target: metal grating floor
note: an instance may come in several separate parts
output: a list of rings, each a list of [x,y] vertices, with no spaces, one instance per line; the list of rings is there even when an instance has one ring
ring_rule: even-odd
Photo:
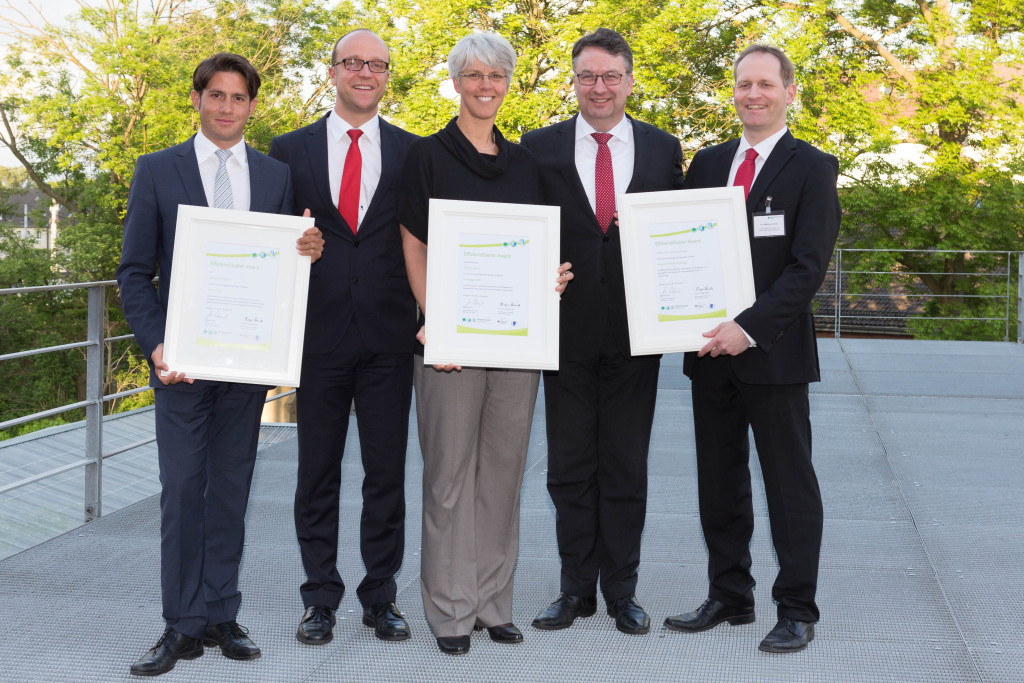
[[[666,632],[656,626],[648,636],[620,635],[603,611],[562,632],[540,632],[529,628],[530,619],[557,594],[558,572],[553,510],[544,487],[546,457],[542,394],[536,412],[522,500],[522,536],[515,597],[515,619],[527,636],[521,646],[498,645],[475,633],[470,654],[456,659],[440,654],[425,623],[419,589],[420,456],[413,428],[409,450],[407,488],[409,529],[398,603],[414,628],[411,643],[379,642],[361,622],[354,591],[344,599],[334,642],[319,649],[301,645],[293,636],[302,607],[296,590],[302,578],[291,518],[296,446],[283,427],[260,450],[248,519],[248,543],[242,569],[244,600],[240,616],[265,654],[255,662],[232,662],[211,648],[199,660],[182,662],[160,681],[219,682],[365,681],[626,681],[1024,681],[1024,615],[1015,602],[1024,580],[1024,535],[1020,534],[1024,484],[1024,346],[988,343],[821,340],[824,381],[811,390],[816,462],[827,511],[819,596],[822,616],[814,643],[803,653],[783,656],[759,653],[755,646],[775,621],[769,588],[776,572],[759,475],[754,461],[758,524],[752,544],[757,591],[757,623],[691,635]],[[0,562],[0,682],[129,681],[128,668],[161,631],[157,578],[158,506],[155,496]],[[697,519],[689,383],[681,374],[681,356],[664,358],[650,465],[650,495],[638,597],[658,625],[667,615],[694,608],[706,596],[705,553]],[[340,570],[352,587],[361,579],[357,527],[361,473],[355,439],[351,439],[343,474]]]

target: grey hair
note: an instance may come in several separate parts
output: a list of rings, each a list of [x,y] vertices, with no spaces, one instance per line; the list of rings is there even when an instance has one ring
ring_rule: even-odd
[[[452,49],[448,58],[448,71],[451,78],[455,79],[477,60],[490,68],[502,70],[510,81],[514,71],[517,59],[516,53],[510,42],[503,37],[493,33],[475,32],[461,38]]]

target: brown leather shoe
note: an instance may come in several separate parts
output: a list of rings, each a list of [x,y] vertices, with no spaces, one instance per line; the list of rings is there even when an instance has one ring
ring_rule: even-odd
[[[203,646],[200,640],[167,628],[154,646],[130,667],[130,674],[140,676],[157,676],[172,670],[179,659],[194,659],[200,657],[204,652]]]

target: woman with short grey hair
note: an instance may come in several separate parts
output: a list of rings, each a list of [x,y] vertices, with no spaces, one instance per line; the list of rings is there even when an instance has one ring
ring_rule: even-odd
[[[513,574],[518,552],[519,500],[540,373],[533,370],[458,367],[454,365],[426,367],[421,360],[414,365],[414,381],[420,444],[423,457],[423,521],[421,584],[426,617],[442,652],[455,655],[469,652],[471,631],[486,629],[492,641],[518,644],[524,636],[512,622]],[[494,34],[474,33],[459,40],[447,60],[453,85],[460,97],[459,112],[441,131],[412,143],[402,173],[403,198],[398,213],[410,286],[424,316],[428,314],[425,308],[429,198],[541,205],[543,198],[539,169],[530,152],[506,140],[494,123],[514,70],[517,55],[507,40]],[[556,288],[560,293],[571,276],[565,263],[560,268]],[[416,336],[423,343],[425,327]]]

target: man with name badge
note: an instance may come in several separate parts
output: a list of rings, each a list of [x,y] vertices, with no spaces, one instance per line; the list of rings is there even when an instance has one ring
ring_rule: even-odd
[[[665,619],[666,628],[687,632],[705,631],[723,622],[745,624],[755,621],[750,544],[754,524],[750,481],[748,429],[752,429],[765,486],[773,542],[780,568],[772,590],[779,621],[758,646],[765,652],[791,652],[804,649],[813,638],[820,611],[815,601],[823,515],[820,491],[812,463],[808,384],[820,377],[811,301],[823,280],[838,235],[840,210],[836,187],[838,160],[789,134],[785,115],[795,96],[794,65],[777,48],[755,45],[741,52],[734,65],[734,105],[743,127],[742,137],[697,152],[687,172],[684,188],[744,186],[756,296],[753,306],[704,334],[709,340],[699,352],[685,354],[684,371],[691,379],[697,462],[700,519],[709,554],[709,597],[697,610]]]

